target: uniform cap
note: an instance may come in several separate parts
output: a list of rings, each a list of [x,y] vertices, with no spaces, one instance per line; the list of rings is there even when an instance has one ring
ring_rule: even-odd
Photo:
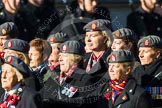
[[[62,43],[68,40],[68,35],[64,33],[60,32],[59,32],[55,34],[51,34],[47,40],[48,42],[53,43]]]
[[[111,25],[109,20],[101,19],[96,19],[98,20],[94,20],[85,25],[83,29],[87,32],[96,31],[106,31],[108,28],[110,30],[111,29]]]
[[[121,39],[129,41],[133,41],[137,42],[138,40],[137,36],[134,31],[130,30],[132,29],[124,28],[120,28],[122,29],[119,29],[113,32],[113,37],[116,39]]]
[[[29,43],[23,40],[19,39],[9,39],[11,40],[7,40],[4,44],[5,49],[9,49],[19,51],[24,53],[28,53],[29,49]]]
[[[162,39],[158,36],[152,35],[148,35],[148,36],[141,38],[138,42],[137,46],[140,47],[149,47],[162,48]]]
[[[77,41],[67,41],[63,43],[59,46],[59,48],[60,52],[64,53],[68,53],[75,54],[83,56],[85,52],[84,45],[81,43]]]
[[[4,63],[8,64],[16,68],[23,76],[25,78],[29,76],[29,74],[31,71],[28,66],[28,65],[25,64],[21,59],[14,56],[7,56],[5,59]]]
[[[4,36],[8,35],[12,38],[18,37],[18,29],[16,25],[12,22],[7,22],[0,25],[0,36]]]
[[[133,62],[134,60],[134,55],[131,51],[127,50],[119,50],[117,51],[113,51],[110,55],[108,59],[108,62],[111,63],[118,63],[129,62]]]

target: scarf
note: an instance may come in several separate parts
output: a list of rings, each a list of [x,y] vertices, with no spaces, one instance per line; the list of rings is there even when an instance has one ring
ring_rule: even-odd
[[[119,84],[115,81],[113,80],[112,79],[109,83],[109,85],[112,89],[112,103],[113,105],[116,99],[122,92],[125,86],[126,86],[127,80],[125,80]]]
[[[98,56],[98,57],[92,53],[90,57],[86,68],[86,72],[89,72],[92,67],[99,61],[102,56],[104,52],[103,53]]]
[[[77,66],[78,65],[73,65],[69,70],[67,73],[61,72],[60,75],[59,80],[60,78],[60,84],[61,84],[67,79],[65,78],[70,78],[72,75]]]

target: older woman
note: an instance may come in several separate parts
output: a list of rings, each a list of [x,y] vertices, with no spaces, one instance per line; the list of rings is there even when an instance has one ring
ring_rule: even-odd
[[[81,82],[83,74],[85,73],[85,71],[81,69],[83,62],[83,55],[85,51],[83,45],[77,41],[67,41],[59,46],[60,50],[60,58],[59,56],[60,70],[61,70],[59,75],[51,75],[51,78],[48,79],[45,84],[41,92],[43,96],[44,102],[44,108],[53,108],[53,106],[61,107],[72,107],[68,105],[70,104],[63,104],[60,102],[74,103],[72,102],[77,103],[76,101],[69,101],[72,99],[78,97],[83,93],[79,92],[79,87],[83,85],[84,82]],[[72,106],[74,105],[72,104],[71,104]]]
[[[32,75],[38,80],[38,84],[36,88],[36,90],[41,90],[39,89],[43,87],[43,78],[48,69],[48,59],[52,51],[52,49],[50,43],[43,39],[39,38],[34,38],[36,39],[31,40],[29,44],[30,48],[28,54],[30,61],[29,66],[32,70],[33,71]]]
[[[134,63],[134,54],[127,50],[119,50],[117,51],[113,51],[110,55],[109,60],[108,58],[109,67],[108,71],[110,78],[109,82],[102,87],[101,88],[103,91],[106,100],[104,100],[101,106],[105,107],[106,108],[152,108],[151,101],[151,97],[144,89],[137,85],[136,81],[130,77],[130,74],[132,70]]]
[[[143,37],[143,38],[139,40],[138,44],[139,52],[139,56],[138,54],[141,64],[141,65],[136,68],[133,72],[133,76],[135,77],[137,81],[141,86],[146,88],[146,89],[152,96],[154,104],[154,106],[159,107],[157,106],[162,106],[161,99],[162,101],[162,93],[161,89],[162,85],[162,50],[162,39],[160,37],[152,35],[147,35],[149,36]]]
[[[12,56],[9,56],[5,58],[5,62],[2,66],[2,72],[1,79],[2,87],[5,91],[5,92],[1,97],[0,102],[1,100],[0,107],[3,108],[40,108],[41,106],[40,96],[34,91],[28,87],[24,85],[24,82],[25,78],[29,76],[30,72],[30,70],[28,66],[20,59],[16,57]]]

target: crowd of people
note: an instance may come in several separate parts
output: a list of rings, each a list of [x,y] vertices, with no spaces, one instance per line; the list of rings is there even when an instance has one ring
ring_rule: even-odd
[[[111,14],[107,8],[99,6],[99,0],[75,0],[70,3],[66,3],[67,13],[61,17],[58,10],[52,6],[53,0],[2,0],[2,4],[0,15],[0,69],[1,73],[0,92],[0,108],[73,108],[154,108],[162,108],[162,33],[162,2],[158,0],[140,0],[141,4],[138,9],[129,14],[127,18],[127,26],[116,30],[113,29],[111,21]]]

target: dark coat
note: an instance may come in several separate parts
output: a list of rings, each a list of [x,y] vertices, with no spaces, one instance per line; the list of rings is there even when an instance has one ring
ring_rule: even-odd
[[[46,82],[44,86],[41,90],[40,93],[42,94],[43,100],[43,107],[46,108],[53,108],[53,106],[60,108],[78,108],[82,108],[95,107],[95,102],[97,101],[97,97],[96,99],[95,96],[89,98],[85,97],[90,93],[92,88],[89,88],[85,86],[84,82],[81,81],[82,79],[83,74],[85,74],[84,70],[78,68],[74,70],[74,72],[71,77],[66,79],[64,83],[60,85],[56,77],[49,78]],[[69,84],[71,86],[78,88],[78,90],[71,98],[62,93],[62,91],[67,84]]]
[[[152,95],[152,96],[159,95],[159,93],[156,94],[156,91],[154,95],[153,93],[155,91],[152,91],[154,89],[156,89],[153,87],[162,87],[162,58],[160,58],[158,59],[149,65],[145,66],[139,65],[132,73],[132,75],[136,80],[138,84],[145,88],[146,87],[148,87],[152,90],[150,91],[151,90],[147,89]],[[153,105],[156,106],[162,106],[162,102],[161,104],[162,99],[158,99],[160,98],[156,99],[156,98],[154,99],[153,100]],[[162,92],[160,92],[160,94],[161,96]],[[158,97],[160,97],[158,96],[156,96]]]
[[[96,7],[95,12],[92,14],[87,13],[87,12],[81,10],[77,4],[78,3],[74,4],[72,4],[74,5],[69,8],[76,6],[76,8],[72,9],[70,10],[72,11],[68,11],[63,20],[60,28],[61,28],[60,32],[61,31],[65,33],[69,35],[70,40],[82,40],[84,37],[85,31],[83,29],[84,26],[89,22],[96,19],[105,19],[110,20],[110,12],[107,8],[103,7]],[[52,33],[54,32],[53,30]]]
[[[130,79],[122,92],[116,99],[114,105],[112,105],[111,94],[108,100],[106,98],[99,102],[100,103],[100,107],[103,108],[152,108],[151,96],[142,88],[136,84],[135,80],[131,79]],[[111,87],[107,84],[102,87],[101,92],[103,92],[105,94],[109,92],[111,93]]]
[[[87,82],[86,84],[92,84],[98,81],[103,78],[109,79],[109,75],[107,73],[108,67],[107,60],[106,62],[107,58],[111,52],[108,48],[108,50],[104,52],[104,53],[98,62],[91,68],[89,72],[86,73],[89,75],[85,75],[84,78],[85,80],[86,78]],[[86,69],[89,59],[91,55],[91,53],[87,53],[85,56],[84,70],[85,69]]]
[[[33,90],[26,86],[25,86],[22,93],[21,98],[21,99],[16,106],[16,108],[42,108],[41,99],[40,95]],[[4,92],[1,96],[1,99],[0,99],[2,102],[5,93]]]
[[[153,35],[162,36],[162,17],[158,14],[154,12],[149,13],[145,12],[140,8],[134,12],[130,13],[127,18],[127,27],[134,31],[137,35],[137,36],[142,36],[151,35],[149,34]],[[140,38],[142,37],[138,37]]]

